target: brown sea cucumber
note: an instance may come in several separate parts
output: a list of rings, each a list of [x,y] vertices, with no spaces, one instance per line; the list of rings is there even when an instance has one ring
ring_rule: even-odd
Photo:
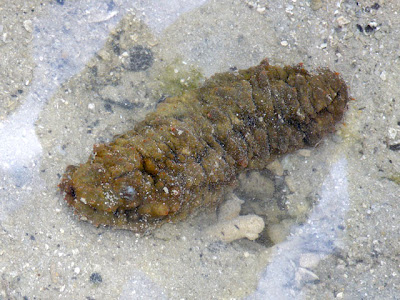
[[[189,91],[178,97],[171,97],[160,103],[155,111],[149,114],[131,130],[115,137],[111,143],[96,145],[87,162],[78,166],[68,166],[59,186],[66,194],[65,199],[80,217],[88,220],[97,226],[101,224],[142,232],[166,222],[182,219],[200,208],[216,204],[221,198],[221,194],[243,170],[263,168],[276,157],[303,147],[314,146],[327,134],[335,130],[335,124],[342,119],[349,99],[347,86],[338,74],[327,69],[320,69],[314,74],[307,72],[301,65],[280,67],[270,65],[266,59],[258,65],[245,70],[216,74],[209,79],[198,89]]]

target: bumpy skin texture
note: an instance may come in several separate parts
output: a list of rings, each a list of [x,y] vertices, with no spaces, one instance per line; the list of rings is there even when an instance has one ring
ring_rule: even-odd
[[[59,186],[66,194],[65,198],[79,216],[90,221],[97,226],[101,224],[141,232],[151,229],[165,222],[182,219],[199,208],[216,204],[225,188],[231,184],[239,173],[246,169],[262,169],[276,157],[303,147],[316,145],[326,134],[334,131],[336,123],[342,118],[349,100],[347,86],[337,73],[322,68],[315,74],[308,73],[301,65],[281,67],[269,65],[265,59],[258,66],[234,72],[217,74],[210,78],[199,89],[187,92],[181,96],[168,98],[132,130],[115,137],[111,143],[96,145],[88,161],[78,166],[68,166]]]

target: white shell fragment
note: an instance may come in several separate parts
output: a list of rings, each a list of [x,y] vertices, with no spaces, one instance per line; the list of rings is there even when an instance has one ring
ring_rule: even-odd
[[[254,240],[258,238],[259,234],[265,228],[265,224],[262,218],[256,215],[248,215],[244,216],[240,216],[231,220],[225,221],[217,224],[209,228],[208,232],[211,237],[216,238],[222,241],[227,242],[231,242],[239,239],[246,238],[250,240]]]
[[[239,216],[241,205],[245,202],[232,194],[230,197],[231,199],[222,204],[219,209],[218,220],[220,221],[215,225],[210,227],[206,230],[206,234],[212,238],[227,242],[231,242],[239,239],[246,238],[250,240],[255,240],[264,229],[265,225],[264,220],[260,217],[253,214],[251,215]]]

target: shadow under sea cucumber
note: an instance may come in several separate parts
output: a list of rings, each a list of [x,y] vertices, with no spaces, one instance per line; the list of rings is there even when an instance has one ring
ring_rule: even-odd
[[[338,74],[327,69],[320,69],[314,74],[309,73],[301,65],[280,67],[270,65],[266,59],[258,65],[245,70],[215,74],[198,89],[189,91],[178,97],[171,97],[160,103],[155,111],[149,114],[131,130],[123,134],[115,136],[113,141],[106,144],[94,145],[93,151],[87,162],[78,166],[68,166],[59,186],[61,191],[66,193],[65,199],[80,217],[96,225],[107,225],[139,232],[147,231],[164,223],[183,219],[201,208],[217,204],[226,187],[230,186],[240,172],[250,169],[263,169],[276,157],[304,147],[314,146],[327,134],[335,131],[335,124],[341,120],[346,109],[349,99],[347,86]]]

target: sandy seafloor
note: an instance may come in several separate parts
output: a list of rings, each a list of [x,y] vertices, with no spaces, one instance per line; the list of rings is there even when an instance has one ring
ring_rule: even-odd
[[[0,299],[337,299],[400,299],[400,189],[398,177],[400,173],[400,46],[400,2],[393,0],[359,1],[341,0],[331,1],[287,0],[283,1],[217,0],[64,1],[0,1]],[[353,98],[344,120],[337,133],[323,140],[316,148],[280,158],[278,165],[284,172],[250,174],[240,183],[245,191],[238,196],[253,203],[245,209],[268,219],[270,204],[277,193],[257,190],[257,186],[281,180],[285,183],[281,197],[285,218],[269,229],[281,242],[272,247],[265,237],[254,241],[243,239],[227,243],[210,239],[206,229],[218,222],[215,211],[205,211],[182,223],[166,225],[149,236],[140,237],[130,232],[94,226],[80,221],[65,204],[56,187],[66,165],[86,161],[94,143],[108,141],[116,134],[128,129],[154,107],[161,94],[169,93],[159,88],[175,75],[185,83],[198,71],[206,77],[233,67],[246,68],[259,63],[264,57],[279,65],[303,63],[308,70],[326,66],[338,72],[348,84]],[[150,50],[138,66],[126,62],[128,50],[138,45]]]

